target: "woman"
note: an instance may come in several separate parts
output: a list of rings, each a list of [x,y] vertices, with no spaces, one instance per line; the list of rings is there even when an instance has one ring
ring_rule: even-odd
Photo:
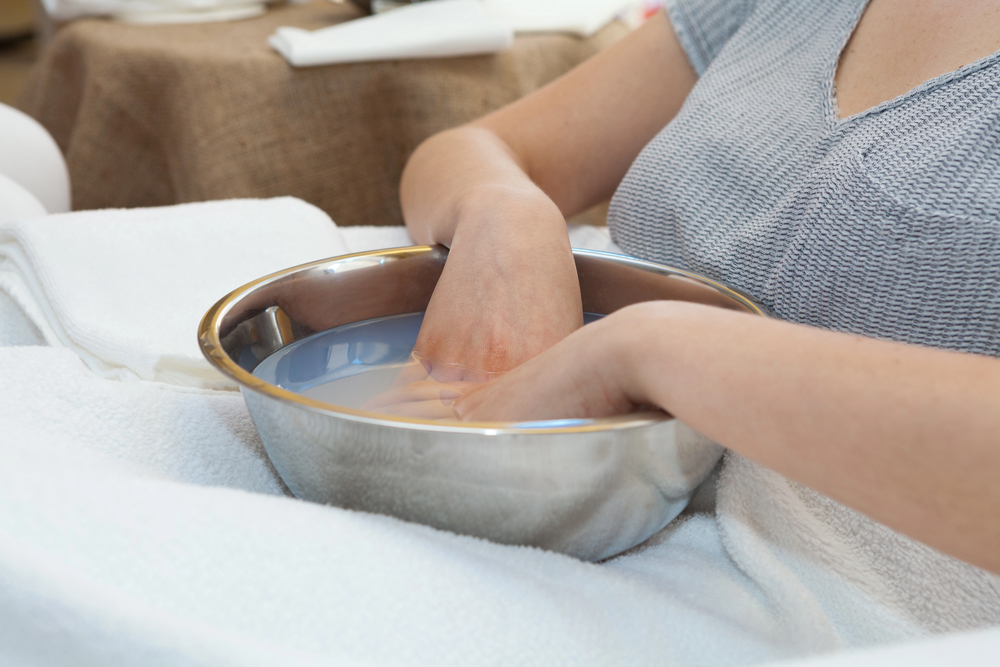
[[[416,350],[432,360],[506,374],[458,400],[455,410],[463,419],[498,420],[610,415],[654,403],[729,448],[719,487],[720,523],[731,558],[757,583],[779,571],[787,575],[770,593],[774,606],[860,640],[870,624],[898,625],[902,634],[1000,624],[1000,580],[984,570],[1000,573],[1000,261],[1000,4],[995,0],[801,0],[671,0],[667,9],[624,41],[540,91],[470,125],[432,137],[415,152],[404,173],[401,194],[406,223],[417,242],[450,245],[451,255],[427,312]],[[580,297],[564,219],[615,194],[608,219],[615,240],[630,254],[700,272],[745,290],[773,308],[780,322],[690,304],[657,302],[630,307],[582,329]],[[898,601],[891,615],[865,606],[872,598]],[[832,597],[817,594],[818,579],[841,591]]]

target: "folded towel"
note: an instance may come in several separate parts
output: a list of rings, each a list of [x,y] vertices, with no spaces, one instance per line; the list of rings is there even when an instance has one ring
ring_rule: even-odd
[[[264,10],[264,2],[254,2],[246,0],[41,0],[42,6],[50,17],[58,21],[66,21],[88,16],[114,16],[137,22],[162,23],[185,23],[239,19],[261,14]]]
[[[200,388],[231,388],[230,384],[202,358],[195,333],[201,317],[216,300],[241,284],[289,266],[344,253],[347,249],[338,229],[322,211],[293,197],[268,200],[239,200],[145,209],[93,211],[64,214],[0,224],[0,287],[18,306],[49,344],[72,348],[94,372],[106,378],[152,380]]]
[[[484,6],[492,15],[508,24],[518,33],[543,32],[565,32],[575,34],[581,37],[589,37],[613,20],[618,15],[631,6],[638,4],[639,0],[482,0]]]
[[[239,20],[255,17],[264,14],[266,10],[264,2],[242,2],[238,4],[228,4],[217,7],[182,9],[171,9],[140,11],[136,11],[128,5],[110,14],[112,18],[128,23],[147,24],[181,24],[217,22]]]
[[[363,61],[440,57],[491,53],[505,49],[513,43],[513,33],[509,26],[486,12],[479,0],[436,0],[416,4],[373,16],[358,19],[312,32],[292,27],[280,27],[269,39],[269,44],[295,67]]]

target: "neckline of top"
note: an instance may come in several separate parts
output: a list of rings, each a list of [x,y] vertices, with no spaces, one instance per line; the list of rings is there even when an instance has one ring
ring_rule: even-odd
[[[869,116],[880,114],[884,111],[901,105],[913,98],[984,68],[1000,60],[1000,51],[995,52],[957,69],[929,79],[906,92],[869,108],[846,117],[840,117],[836,93],[836,77],[843,53],[872,0],[861,0],[858,8],[848,25],[848,28],[834,54],[833,61],[827,66],[825,112],[827,124],[836,129],[847,127]]]

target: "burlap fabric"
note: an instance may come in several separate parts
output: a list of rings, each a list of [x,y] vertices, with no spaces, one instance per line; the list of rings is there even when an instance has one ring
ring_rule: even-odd
[[[378,62],[293,69],[266,44],[266,37],[282,24],[315,29],[357,17],[359,11],[351,5],[318,0],[306,5],[274,7],[262,18],[230,23],[166,26],[129,25],[101,20],[83,20],[63,28],[41,54],[20,101],[20,107],[40,121],[54,136],[69,164],[75,208],[136,207],[238,197],[297,196],[326,210],[338,224],[401,224],[397,185],[406,159],[419,142],[436,131],[466,122],[536,89],[621,37],[627,29],[615,23],[587,41],[564,35],[519,36],[511,50],[495,55],[436,60]]]

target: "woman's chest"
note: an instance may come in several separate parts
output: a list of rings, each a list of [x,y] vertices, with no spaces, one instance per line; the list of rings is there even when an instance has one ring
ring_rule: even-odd
[[[817,196],[852,200],[862,209],[871,198],[851,195],[865,188],[915,209],[996,222],[1000,219],[1000,53],[994,53],[934,77],[845,119],[838,114],[838,89],[834,81],[843,48],[855,25],[867,17],[865,0],[820,3],[806,11],[804,2],[762,0],[753,16],[722,51],[692,93],[680,115],[650,145],[638,162],[661,161],[673,173],[665,188],[701,190],[702,196],[677,199],[683,215],[718,218],[720,210],[739,211],[741,221],[773,221],[784,235],[789,224],[800,225],[805,209],[814,210]],[[858,176],[847,186],[841,177],[847,170]]]
[[[773,1],[785,11],[751,18],[711,65],[678,118],[641,155],[612,208],[619,241],[628,251],[701,271],[759,296],[785,319],[881,337],[996,354],[1000,353],[1000,69],[996,55],[928,82],[905,94],[847,119],[838,118],[833,85],[839,54],[865,2],[828,3],[798,16],[804,4]]]

